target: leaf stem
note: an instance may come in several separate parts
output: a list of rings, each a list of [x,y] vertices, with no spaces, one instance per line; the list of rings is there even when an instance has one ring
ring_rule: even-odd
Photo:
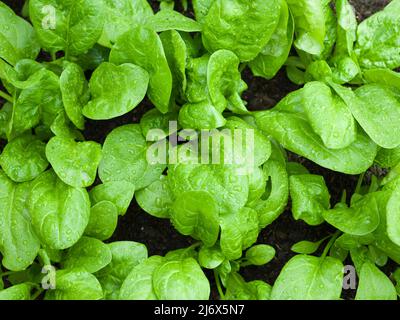
[[[336,240],[342,232],[339,230],[337,230],[332,236],[330,240],[324,249],[323,254],[322,252],[321,258],[325,258],[327,255],[330,249]]]
[[[359,177],[355,191],[356,194],[359,194],[362,184],[363,181],[365,176],[365,172],[363,173],[359,176]]]
[[[218,292],[220,296],[221,300],[225,300],[225,294],[223,292],[219,276],[216,270],[214,270],[214,275],[217,288]]]
[[[4,272],[0,274],[0,278],[11,275],[17,272],[13,271],[6,271],[8,272]]]
[[[42,261],[44,265],[51,265],[51,263],[50,258],[49,258],[47,253],[44,249],[40,249],[38,253],[38,254]]]
[[[1,97],[8,101],[9,102],[13,103],[13,99],[12,96],[11,96],[8,94],[0,90],[0,97]]]
[[[43,288],[39,288],[31,297],[31,300],[36,300],[40,295],[41,294],[42,294],[44,290]]]

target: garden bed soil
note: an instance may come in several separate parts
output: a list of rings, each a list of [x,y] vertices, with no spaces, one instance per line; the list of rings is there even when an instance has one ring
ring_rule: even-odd
[[[334,230],[326,224],[316,227],[312,227],[302,222],[293,220],[289,204],[287,209],[274,223],[263,230],[259,236],[258,243],[263,244],[270,244],[274,246],[277,253],[275,258],[267,265],[260,267],[248,267],[242,270],[242,275],[248,280],[262,279],[272,285],[284,265],[294,254],[290,249],[293,244],[302,240],[316,241],[332,233]],[[118,228],[110,241],[130,240],[143,243],[147,246],[150,255],[165,255],[168,251],[189,246],[194,241],[189,237],[185,237],[176,232],[168,220],[164,220],[152,217],[146,213],[133,201],[125,216],[119,219]],[[271,108],[290,92],[299,88],[289,81],[282,69],[275,78],[271,80],[253,77],[247,68],[244,72],[244,79],[248,85],[248,89],[242,97],[247,101],[249,110],[262,110]],[[137,123],[143,114],[152,107],[146,99],[142,104],[130,113],[119,118],[107,121],[88,121],[84,133],[86,139],[103,143],[106,136],[116,127],[130,123]],[[349,192],[353,191],[357,181],[357,177],[342,174],[327,170],[307,160],[289,153],[290,160],[300,162],[308,168],[311,173],[323,175],[332,195],[332,204],[336,203],[345,189]],[[389,1],[385,0],[349,0],[356,10],[359,21],[363,20],[375,12],[382,9]],[[8,5],[13,8],[16,13],[20,13],[24,0],[2,0]],[[218,297],[213,278],[210,273],[210,281],[212,285],[212,298],[217,299]],[[354,296],[354,291],[350,290],[344,293],[343,298],[350,299]],[[151,1],[153,8],[158,11],[159,1]],[[189,4],[187,15],[194,16]],[[0,140],[0,151],[5,143]]]

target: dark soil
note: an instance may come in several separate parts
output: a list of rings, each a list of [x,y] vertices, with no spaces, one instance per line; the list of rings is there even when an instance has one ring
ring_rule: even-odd
[[[261,279],[273,284],[284,264],[294,255],[290,249],[293,244],[302,240],[316,241],[335,231],[325,224],[317,227],[311,227],[300,221],[294,221],[289,208],[271,225],[261,232],[258,242],[272,245],[276,248],[277,254],[273,261],[262,267],[248,267],[241,271],[243,275],[247,280]],[[157,219],[145,213],[133,202],[125,216],[121,217],[116,231],[111,241],[122,240],[130,240],[144,243],[148,248],[150,255],[163,255],[171,250],[186,247],[194,241],[190,238],[183,236],[176,232],[168,220]],[[290,92],[298,88],[288,80],[283,70],[272,80],[268,81],[260,78],[253,77],[249,71],[245,69],[244,78],[249,87],[243,96],[247,102],[250,110],[259,110],[268,109],[272,107]],[[144,112],[150,109],[152,104],[145,100],[140,106],[130,113],[119,118],[108,121],[88,121],[84,133],[86,139],[102,143],[110,131],[119,126],[130,123],[137,123]],[[344,189],[350,192],[355,188],[357,177],[333,172],[320,167],[309,161],[290,154],[290,160],[301,162],[313,173],[323,175],[332,195],[332,205],[338,201]],[[390,1],[387,0],[349,0],[356,7],[357,16],[360,21],[381,9]],[[23,0],[2,0],[18,13],[21,11]],[[213,278],[209,277],[213,287],[212,298],[216,299],[217,295]],[[348,292],[344,293],[343,298],[353,298],[354,292]],[[157,10],[159,1],[151,1],[153,8]],[[190,17],[192,13],[190,6],[187,13]],[[0,152],[5,143],[0,141]]]

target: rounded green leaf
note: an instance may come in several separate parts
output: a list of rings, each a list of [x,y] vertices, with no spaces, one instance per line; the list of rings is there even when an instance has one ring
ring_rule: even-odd
[[[289,180],[285,163],[271,159],[264,164],[263,169],[265,175],[271,184],[271,188],[269,195],[266,199],[261,198],[250,206],[258,212],[260,227],[264,227],[270,224],[279,217],[279,216],[284,210],[287,204],[289,196]]]
[[[280,16],[278,25],[270,40],[254,60],[250,61],[249,65],[254,75],[269,79],[273,78],[285,63],[291,50],[294,34],[294,22],[285,0],[280,0]]]
[[[314,131],[320,136],[326,147],[333,149],[341,149],[347,147],[355,141],[357,134],[355,121],[351,112],[343,100],[332,92],[330,88],[322,82],[314,81],[306,84],[303,91],[304,110]]]
[[[280,9],[279,1],[275,0],[267,2],[263,0],[216,0],[211,5],[203,23],[203,31],[202,36],[204,45],[208,51],[213,52],[223,48],[232,51],[239,57],[241,61],[249,61],[255,58],[261,51],[270,39],[279,21]]]
[[[207,69],[207,85],[210,97],[214,107],[221,113],[228,107],[228,100],[232,100],[246,88],[241,79],[241,75],[238,69],[240,61],[238,57],[232,52],[228,50],[219,50],[212,54],[209,61]]]
[[[89,221],[87,226],[85,230],[85,235],[101,240],[105,240],[110,238],[113,234],[117,226],[118,220],[118,213],[117,208],[112,202],[106,201],[100,201],[91,208]]]
[[[324,220],[322,214],[324,210],[328,210],[330,207],[330,196],[329,191],[322,176],[307,174],[305,175],[295,175],[290,177],[290,194],[292,201],[292,209],[293,217],[297,220],[301,219],[310,225],[320,225]]]
[[[372,193],[365,196],[353,204],[350,208],[339,206],[333,209],[324,211],[323,216],[326,221],[340,230],[351,235],[361,236],[366,235],[374,231],[378,226],[380,221],[378,197],[376,193]]]
[[[226,258],[230,260],[234,260],[239,259],[242,255],[242,251],[253,245],[257,240],[259,232],[259,218],[257,212],[253,209],[245,207],[237,212],[221,217],[221,230],[220,243],[221,249]]]
[[[45,296],[45,300],[99,300],[103,298],[103,293],[102,288],[99,282],[94,275],[80,269],[76,269],[72,270],[61,270],[56,272],[56,289],[47,291]]]
[[[291,259],[283,268],[276,281],[272,289],[271,300],[336,300],[340,298],[343,282],[343,265],[340,260],[330,257],[321,258],[312,256],[302,255],[297,255]]]
[[[48,166],[48,162],[45,155],[45,144],[36,137],[26,133],[25,135],[18,137],[7,144],[0,156],[0,165],[6,174],[15,182],[23,182],[32,180],[45,171]]]
[[[99,175],[103,183],[114,181],[127,181],[134,185],[139,190],[149,185],[160,177],[166,165],[159,164],[151,165],[147,160],[147,154],[148,146],[146,141],[142,134],[140,125],[136,124],[122,126],[113,130],[107,137],[103,146],[103,158],[99,167]]]
[[[305,241],[301,241],[296,243],[291,247],[291,251],[301,254],[312,254],[316,252],[320,246],[323,240],[321,241],[315,242]]]
[[[0,1],[0,57],[12,65],[14,65],[20,60],[25,58],[34,59],[36,58],[40,50],[35,33],[32,26],[25,20],[14,13],[11,8],[7,7],[7,5]]]
[[[34,228],[42,243],[51,248],[56,249],[65,249],[70,247],[76,243],[81,237],[88,223],[90,215],[90,201],[86,190],[82,188],[74,188],[63,183],[52,170],[44,173],[33,182],[29,202],[29,210],[31,215]]]
[[[172,223],[177,230],[184,235],[190,235],[194,238],[202,241],[207,246],[213,246],[218,239],[219,231],[219,217],[217,205],[210,193],[203,191],[189,191],[180,195],[174,202],[171,213],[171,219]]]
[[[95,120],[105,120],[115,118],[131,111],[142,101],[146,94],[149,78],[148,73],[143,69],[133,64],[127,63],[117,66],[111,63],[103,62],[93,73],[89,83],[90,90],[92,98],[83,109],[83,114],[88,118]],[[109,88],[115,88],[112,90]]]
[[[205,268],[210,269],[215,269],[219,266],[225,261],[225,257],[221,250],[221,249],[218,243],[215,246],[211,247],[202,246],[199,251],[198,256],[198,260],[200,265]]]
[[[121,287],[119,299],[122,300],[157,300],[157,297],[153,288],[153,274],[156,268],[162,264],[165,258],[158,256],[152,256],[133,268],[129,274],[124,281]]]
[[[260,244],[261,245],[256,245],[248,249],[245,256],[247,261],[246,262],[253,265],[260,266],[266,264],[271,261],[274,257],[276,252],[274,248],[272,246]]]
[[[180,109],[179,116],[179,121],[180,125],[184,128],[201,130],[202,129],[213,129],[225,126],[226,121],[222,114],[212,105],[207,101],[202,102],[193,104],[186,104]]]
[[[62,262],[63,269],[70,269],[81,268],[85,269],[88,273],[94,273],[100,270],[108,265],[111,261],[112,257],[111,252],[108,246],[101,241],[97,239],[88,237],[82,237],[77,243],[68,250]]]
[[[65,111],[68,117],[76,127],[82,130],[84,129],[84,118],[82,114],[82,110],[88,101],[90,96],[88,89],[88,85],[85,76],[81,67],[76,64],[72,63],[68,63],[65,68],[60,77],[60,87],[62,95]]]
[[[98,42],[102,45],[111,48],[112,44],[116,42],[117,38],[136,25],[145,23],[153,14],[153,10],[147,0],[105,0],[103,9],[105,13],[105,22],[102,35]]]
[[[386,210],[387,232],[388,236],[394,243],[400,246],[400,189],[398,186],[393,192],[387,204]]]
[[[174,30],[188,32],[199,32],[202,28],[200,24],[196,21],[187,17],[180,13],[174,10],[161,10],[156,14],[148,19],[148,23],[155,31],[160,32],[168,30]]]
[[[355,299],[358,300],[397,300],[397,293],[395,287],[389,278],[381,271],[370,261],[366,261],[362,266],[359,275],[359,283]]]
[[[135,196],[137,202],[142,209],[148,213],[156,217],[161,218],[170,218],[170,209],[173,204],[173,197],[169,186],[168,181],[166,176],[161,176],[160,179],[155,181],[151,184],[145,188],[138,191]]]
[[[135,190],[135,186],[131,183],[126,181],[111,181],[95,186],[89,193],[92,204],[92,206],[102,201],[108,201],[113,203],[116,207],[119,215],[124,215],[126,212],[133,198]]]
[[[30,284],[22,283],[23,284],[18,284],[8,288],[0,291],[0,300],[31,300],[31,293],[32,287]]]
[[[67,184],[74,187],[88,187],[94,183],[96,176],[97,168],[100,162],[102,154],[101,147],[98,143],[92,142],[75,142],[74,140],[60,137],[53,137],[48,143],[46,147],[46,156],[54,170],[62,181]]]
[[[172,89],[172,76],[164,51],[162,43],[157,33],[149,27],[137,26],[120,36],[117,40],[110,53],[110,62],[117,64],[132,63],[141,67],[149,73],[150,77],[148,92],[148,96],[155,106],[164,114],[168,111]]]
[[[28,183],[16,184],[13,182],[0,170],[0,250],[3,258],[2,265],[9,270],[16,271],[24,270],[33,263],[40,248],[40,243],[32,227],[28,205],[28,200],[32,186]]]
[[[377,84],[369,84],[361,87],[356,90],[355,93],[358,99],[352,100],[353,102],[349,104],[351,111],[356,119],[363,128],[375,143],[384,148],[391,149],[400,146],[400,136],[398,129],[400,126],[400,101],[389,87]]]
[[[359,132],[354,143],[347,147],[342,149],[333,150],[326,147],[322,140],[314,131],[302,113],[297,110],[301,107],[301,103],[298,99],[301,93],[297,91],[288,96],[278,104],[277,110],[263,111],[254,114],[257,123],[261,130],[270,135],[280,143],[284,148],[309,159],[326,168],[348,174],[359,174],[366,171],[372,165],[377,153],[377,145],[364,134]],[[290,108],[296,109],[296,112],[290,112]]]
[[[164,262],[155,269],[153,277],[153,285],[156,296],[161,300],[208,300],[210,295],[210,284],[197,262],[192,258],[188,258],[183,260],[173,260]]]
[[[142,244],[129,241],[121,241],[108,244],[112,254],[112,260],[110,264],[99,272],[96,275],[102,285],[106,299],[117,300],[119,297],[121,285],[135,266],[147,259],[147,248]]]
[[[103,3],[96,0],[83,0],[78,2],[71,0],[33,0],[29,2],[29,8],[30,18],[35,28],[39,40],[43,48],[50,52],[55,53],[61,50],[65,51],[67,57],[70,55],[76,55],[84,53],[94,45],[101,35],[103,29],[104,21]]]

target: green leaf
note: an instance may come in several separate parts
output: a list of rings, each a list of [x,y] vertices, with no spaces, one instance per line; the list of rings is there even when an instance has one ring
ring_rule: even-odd
[[[206,100],[199,103],[190,103],[186,104],[180,109],[179,116],[179,123],[183,128],[203,130],[209,129],[213,129],[222,127],[226,124],[226,120],[223,116],[209,101]]]
[[[99,282],[94,275],[80,269],[76,269],[72,270],[61,270],[56,272],[56,289],[47,291],[45,296],[45,300],[99,300],[103,298],[103,292],[101,286]]]
[[[202,29],[201,25],[196,21],[187,17],[176,11],[172,10],[161,10],[147,20],[148,25],[152,27],[156,32],[160,32],[168,30],[174,30],[188,32],[200,32]]]
[[[170,99],[172,90],[172,76],[165,54],[162,43],[157,33],[153,30],[147,27],[135,27],[118,38],[110,53],[110,62],[117,64],[130,63],[136,64],[148,72],[150,76],[148,92],[148,95],[153,104],[163,113],[168,112]]]
[[[218,211],[220,215],[230,214],[239,211],[246,203],[248,198],[249,182],[246,175],[237,175],[238,167],[227,164],[203,164],[193,163],[188,160],[172,165],[168,167],[168,179],[170,187],[174,197],[177,198],[183,193],[190,191],[208,191],[217,203]]]
[[[7,5],[0,1],[0,58],[8,62],[9,64],[14,65],[20,60],[25,58],[32,59],[36,58],[40,50],[35,33],[31,25],[25,20],[15,14]]]
[[[94,183],[98,166],[102,155],[101,146],[97,143],[89,141],[87,142],[76,142],[71,139],[69,139],[58,137],[53,137],[48,143],[46,147],[46,155],[55,172],[63,182],[73,187],[88,187]]]
[[[127,277],[135,266],[139,265],[142,262],[147,259],[147,248],[142,244],[129,241],[121,241],[108,244],[112,254],[112,259],[110,264],[96,274],[103,288],[105,296],[105,299],[117,300],[119,297],[120,289],[123,282]]]
[[[62,262],[63,269],[72,269],[81,268],[85,269],[88,273],[94,273],[102,269],[108,265],[111,261],[112,257],[111,252],[108,246],[101,241],[97,239],[88,237],[82,237],[77,243],[68,250]]]
[[[338,300],[341,296],[343,277],[343,265],[340,260],[330,257],[318,257],[303,255],[297,255],[291,259],[283,268],[276,281],[272,289],[271,300]]]
[[[346,148],[335,150],[330,149],[326,147],[321,139],[313,130],[302,114],[298,112],[290,112],[277,110],[259,112],[254,114],[258,125],[265,133],[269,134],[277,140],[287,149],[297,154],[307,158],[326,168],[348,174],[359,174],[365,171],[372,165],[377,152],[377,146],[367,137],[363,133],[358,133],[356,141]],[[281,108],[297,108],[302,105],[297,102],[295,97],[299,93],[294,93],[282,100],[278,106]]]
[[[202,191],[189,191],[180,195],[174,202],[171,213],[171,220],[175,228],[184,235],[190,235],[194,238],[202,241],[207,246],[213,246],[217,240],[219,233],[219,215],[215,200],[208,192]]]
[[[29,134],[26,134],[13,140],[6,145],[0,156],[0,164],[5,173],[15,182],[24,182],[32,180],[45,171],[48,166],[48,162],[45,155],[45,144],[35,137]]]
[[[308,118],[309,122],[315,133],[319,135],[327,148],[334,149],[342,149],[347,147],[353,143],[357,137],[356,123],[348,107],[340,97],[331,92],[331,89],[325,84],[321,82],[310,82],[305,85],[303,91],[304,111]]]
[[[113,43],[117,41],[118,37],[137,25],[145,24],[152,15],[153,17],[153,11],[148,1],[144,0],[104,0],[104,8],[105,22],[102,35],[98,41],[102,45],[111,48]]]
[[[166,176],[161,176],[160,179],[155,181],[151,184],[145,188],[138,191],[135,196],[137,202],[142,209],[153,216],[160,218],[170,218],[170,209],[173,204],[173,197],[169,186],[168,181]]]
[[[354,43],[356,41],[357,21],[355,10],[350,3],[346,0],[336,0],[335,5],[337,14],[338,24],[337,36],[338,36],[335,54],[347,54],[348,56],[352,56]]]
[[[390,89],[386,86],[375,84],[368,84],[356,89],[355,94],[359,100],[359,102],[352,100],[349,104],[350,109],[356,119],[371,138],[375,142],[381,147],[389,149],[397,147],[400,145],[400,134],[396,131],[400,124],[400,100],[396,98]]]
[[[151,164],[148,162],[147,155],[148,146],[146,141],[142,134],[139,124],[130,124],[114,129],[107,137],[103,146],[103,157],[99,167],[99,176],[103,183],[115,181],[126,181],[136,186],[136,191],[144,188],[159,179],[166,165],[162,164]]]
[[[65,51],[67,59],[71,55],[76,55],[84,53],[96,43],[102,33],[104,22],[103,3],[95,0],[86,0],[77,2],[72,0],[63,1],[59,0],[30,0],[29,7],[30,18],[35,28],[39,40],[43,48],[52,53],[55,53],[61,50]]]
[[[68,118],[65,112],[61,111],[54,120],[50,127],[51,132],[55,135],[59,137],[68,139],[84,141],[85,140],[82,134],[73,124]],[[39,133],[36,134],[39,135]]]
[[[290,177],[290,194],[292,201],[292,209],[293,217],[297,220],[301,219],[310,225],[320,225],[324,220],[322,213],[330,208],[330,196],[329,191],[322,176],[308,174],[306,175],[295,175]]]
[[[31,222],[30,213],[28,209],[28,200],[31,189],[30,183],[16,184],[13,182],[0,170],[0,250],[3,258],[2,263],[8,270],[17,271],[23,270],[33,263],[40,248],[40,243],[33,229]]]
[[[127,63],[117,66],[111,63],[103,62],[93,73],[89,83],[90,90],[92,98],[83,108],[83,114],[88,118],[95,120],[105,120],[115,118],[131,111],[142,101],[145,96],[147,90],[149,79],[148,73],[140,67],[133,64]],[[112,87],[115,90],[108,90]]]
[[[400,189],[398,186],[393,192],[387,204],[386,211],[387,229],[387,233],[389,237],[396,245],[400,246]]]
[[[276,252],[274,248],[272,247],[273,246],[260,244],[261,245],[256,245],[248,249],[245,256],[246,260],[246,264],[249,264],[259,266],[264,265],[271,261],[275,256]]]
[[[135,186],[131,183],[126,181],[111,181],[95,186],[89,193],[92,205],[96,204],[102,201],[108,201],[113,203],[116,207],[119,215],[124,215],[126,212],[133,198],[135,190]]]
[[[227,259],[232,260],[239,259],[242,255],[242,251],[253,245],[257,240],[259,232],[259,220],[256,210],[245,207],[240,210],[229,215],[221,216],[221,231],[220,244],[222,251]]]
[[[175,99],[176,100],[184,97],[185,92],[187,84],[186,71],[186,66],[189,56],[187,45],[179,32],[175,30],[170,30],[164,32],[160,34],[160,39],[161,39],[166,58],[168,62],[171,71],[173,83],[172,93],[171,100]]]
[[[397,295],[396,290],[393,284],[387,276],[381,271],[372,263],[367,260],[362,266],[359,275],[359,283],[356,295],[356,300],[397,300]]]
[[[280,0],[281,11],[278,25],[271,38],[269,41],[255,59],[249,62],[249,66],[255,76],[259,76],[268,79],[273,78],[284,64],[288,58],[292,45],[294,34],[294,22],[291,14],[289,11],[286,1]]]
[[[85,230],[85,235],[101,240],[105,240],[110,238],[113,234],[116,229],[118,221],[118,211],[116,206],[112,202],[106,201],[100,201],[91,208],[89,221],[87,226]]]
[[[395,167],[399,162],[400,164],[400,147],[396,147],[398,148],[390,149],[381,149],[379,150],[376,158],[375,157],[375,161],[380,167],[385,168],[391,168]]]
[[[56,175],[53,171],[47,171],[40,176],[33,182],[29,202],[29,210],[31,215],[34,228],[42,243],[51,248],[56,249],[65,249],[70,247],[76,243],[81,237],[88,223],[90,215],[90,204],[89,197],[85,189],[71,187],[63,183]]]
[[[227,290],[225,295],[225,299],[230,300],[269,300],[271,292],[271,286],[266,283],[262,281],[258,280],[246,282],[238,273],[234,272],[229,275],[227,280],[226,285]]]
[[[204,19],[202,37],[205,48],[210,52],[214,52],[220,49],[230,50],[238,56],[241,61],[249,61],[255,58],[261,51],[269,41],[279,21],[280,8],[278,0],[270,1],[266,2],[262,0],[250,1],[228,0],[217,0],[212,2],[207,14]]]
[[[225,259],[225,257],[221,250],[221,249],[218,243],[215,246],[211,247],[202,246],[199,251],[198,257],[198,261],[200,265],[201,266],[208,269],[215,269],[223,263]]]
[[[175,113],[171,113],[163,114],[155,108],[153,108],[142,116],[140,120],[140,124],[143,135],[148,140],[161,140],[174,132],[169,132],[170,128],[170,121],[176,121],[177,117]],[[160,135],[154,138],[152,132],[155,132],[151,129],[156,129],[157,133]],[[150,137],[153,138],[155,139],[150,139]]]
[[[210,98],[213,105],[221,114],[227,107],[232,108],[231,104],[237,99],[241,101],[240,94],[247,86],[241,78],[241,75],[238,69],[240,61],[234,53],[228,50],[219,50],[211,54],[207,69],[207,85]],[[235,113],[247,113],[247,110],[242,102],[240,102],[243,106]]]
[[[157,300],[157,297],[153,288],[153,274],[156,268],[163,264],[164,258],[159,256],[152,256],[133,268],[122,284],[119,297],[120,300]]]
[[[192,258],[188,258],[183,260],[172,260],[163,262],[154,270],[153,281],[154,292],[160,300],[208,300],[210,293],[210,284],[197,262]]]
[[[326,32],[325,18],[323,1],[317,0],[288,0],[287,3],[294,18],[296,39],[294,43],[297,48],[308,53],[316,55],[321,54],[324,49],[324,43]]]
[[[32,289],[31,285],[26,283],[22,283],[22,284],[15,285],[6,289],[0,291],[0,300],[31,300],[31,289]]]
[[[322,240],[315,242],[305,241],[301,241],[296,243],[291,247],[291,251],[292,251],[299,254],[312,254],[316,252],[320,246],[321,244],[325,239],[322,239]]]
[[[352,204],[350,208],[338,206],[333,209],[324,211],[323,216],[326,221],[340,230],[351,235],[361,236],[366,235],[374,231],[378,226],[380,221],[378,201],[379,193],[372,193],[364,196]]]
[[[264,164],[263,169],[265,176],[270,181],[271,189],[262,198],[255,202],[252,206],[258,213],[260,226],[262,228],[270,224],[279,217],[279,216],[284,210],[287,204],[289,196],[289,179],[286,170],[286,165],[276,160],[270,159]]]
[[[68,117],[76,127],[82,130],[84,129],[84,118],[82,114],[82,110],[88,101],[90,97],[88,89],[88,85],[84,74],[82,69],[76,64],[72,63],[68,63],[65,68],[60,77],[60,87],[62,95],[65,111]]]
[[[375,67],[393,69],[400,66],[400,49],[397,44],[400,40],[400,36],[398,31],[400,27],[400,23],[398,19],[398,15],[400,11],[400,1],[396,0],[388,4],[385,9],[376,13],[362,22],[359,26],[357,32],[357,42],[355,51],[362,67],[370,69]]]

